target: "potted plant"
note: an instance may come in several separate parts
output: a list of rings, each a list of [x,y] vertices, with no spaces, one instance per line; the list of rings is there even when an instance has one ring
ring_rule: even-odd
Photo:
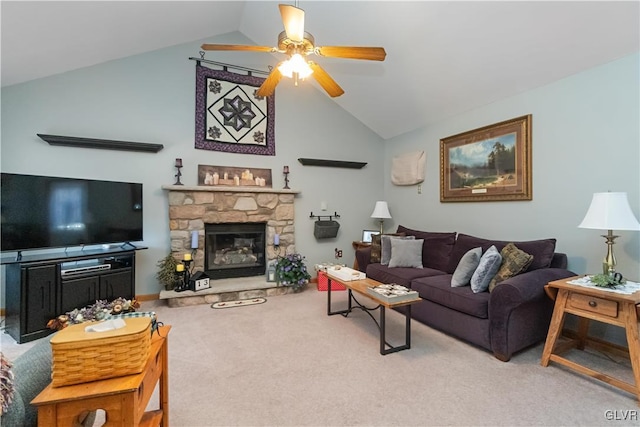
[[[308,283],[311,277],[304,262],[305,257],[297,253],[296,253],[278,257],[276,265],[276,279],[278,283],[284,286],[292,286],[296,292],[300,291],[304,285]]]
[[[178,280],[178,276],[176,270],[177,262],[170,252],[167,256],[157,262],[158,270],[156,274],[156,279],[162,284],[163,284],[166,290],[173,290]]]

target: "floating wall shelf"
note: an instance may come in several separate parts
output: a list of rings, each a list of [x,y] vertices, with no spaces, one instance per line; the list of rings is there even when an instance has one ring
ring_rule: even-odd
[[[361,169],[368,163],[360,162],[344,161],[332,160],[316,159],[302,158],[297,159],[302,165],[309,166],[314,166],[337,167],[342,168]]]
[[[89,148],[130,151],[151,152],[156,153],[164,148],[163,144],[158,144],[135,142],[108,140],[79,137],[62,136],[56,135],[36,134],[38,136],[49,144],[55,146],[63,146]]]

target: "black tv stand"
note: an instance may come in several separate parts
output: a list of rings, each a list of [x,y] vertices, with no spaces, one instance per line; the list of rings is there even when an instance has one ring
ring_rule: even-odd
[[[147,248],[129,244],[115,247],[93,249],[84,247],[74,251],[43,254],[23,254],[19,251],[17,256],[2,258],[1,264],[5,266],[6,281],[5,292],[5,331],[19,343],[29,342],[46,336],[55,331],[47,328],[48,321],[66,312],[92,304],[97,300],[112,300],[118,297],[130,299],[135,298],[135,251]]]
[[[125,242],[119,247],[124,249],[125,248],[128,246],[135,250],[139,248],[138,247],[130,242]]]

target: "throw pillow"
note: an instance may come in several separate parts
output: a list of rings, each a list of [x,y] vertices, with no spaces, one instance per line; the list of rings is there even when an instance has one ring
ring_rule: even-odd
[[[472,291],[475,293],[483,292],[487,290],[490,282],[497,272],[500,267],[502,261],[502,257],[495,246],[491,246],[481,257],[479,265],[473,274],[470,282]]]
[[[534,256],[534,259],[526,271],[530,271],[542,268],[546,268],[550,266],[554,257],[556,239],[548,239],[527,241],[512,241],[518,248]],[[510,241],[501,241],[484,239],[460,233],[457,238],[450,258],[450,262],[448,271],[453,272],[462,256],[469,250],[476,247],[482,247],[484,252],[494,244],[499,251],[507,245]]]
[[[482,255],[482,251],[481,247],[477,247],[468,251],[468,252],[464,254],[452,276],[451,283],[451,287],[460,287],[469,285],[473,274],[479,265]]]
[[[391,239],[391,247],[392,245],[391,258],[388,266],[389,268],[402,267],[423,268],[422,261],[422,255],[423,239],[406,240],[396,239]]]
[[[381,259],[381,234],[377,234],[372,236],[370,263],[380,263]],[[394,234],[387,234],[393,236],[405,236],[405,233],[398,233]]]
[[[527,269],[532,262],[534,257],[526,252],[521,250],[513,243],[508,243],[501,251],[502,262],[498,271],[489,284],[488,291],[492,292],[495,287],[502,281],[507,279],[527,270]]]
[[[423,250],[423,267],[444,271],[451,273],[455,270],[455,266],[449,271],[448,269],[450,256],[456,240],[456,232],[431,232],[412,229],[399,225],[397,229],[397,233],[405,233],[407,236],[412,235],[417,239],[424,239]],[[470,248],[482,245],[477,245]]]
[[[392,249],[390,239],[415,239],[415,236],[400,236],[382,235],[381,238],[381,252],[380,263],[383,265],[388,265],[390,260],[391,256]]]

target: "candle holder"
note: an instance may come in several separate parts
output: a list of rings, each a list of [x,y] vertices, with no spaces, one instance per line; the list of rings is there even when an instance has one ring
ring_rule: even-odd
[[[182,292],[189,289],[189,283],[191,275],[190,266],[194,259],[183,259],[181,262],[182,270],[178,270],[179,280],[180,284],[174,288],[175,292]]]
[[[184,185],[180,182],[180,178],[182,175],[180,170],[183,166],[182,163],[182,159],[178,158],[176,158],[175,162],[175,166],[177,169],[177,173],[175,174],[176,180],[177,181],[173,184],[176,185]]]
[[[288,166],[284,166],[283,171],[283,173],[285,177],[285,187],[284,185],[283,189],[290,189],[289,184],[288,186],[289,181],[288,176],[290,172],[289,173],[289,168]]]

